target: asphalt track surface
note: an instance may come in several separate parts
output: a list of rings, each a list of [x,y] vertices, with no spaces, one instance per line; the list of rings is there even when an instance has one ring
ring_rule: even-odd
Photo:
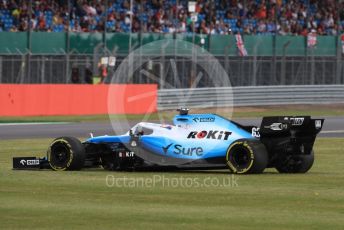
[[[18,139],[41,138],[54,138],[62,136],[89,137],[92,132],[94,136],[105,135],[115,135],[114,131],[109,120],[108,122],[94,122],[66,123],[43,123],[27,124],[25,123],[21,124],[9,123],[0,124],[0,140],[11,139]],[[344,117],[325,117],[325,123],[319,137],[344,137]],[[234,120],[244,125],[254,125],[259,126],[262,119],[250,118],[247,119],[236,119]],[[140,121],[131,121],[130,124],[132,126]],[[116,134],[122,134],[129,130],[123,130]]]

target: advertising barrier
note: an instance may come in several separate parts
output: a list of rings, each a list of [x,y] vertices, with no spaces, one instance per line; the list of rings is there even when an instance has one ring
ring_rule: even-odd
[[[78,115],[115,114],[142,114],[155,112],[157,108],[157,85],[153,84],[140,84],[82,85],[58,84],[0,84],[0,116],[29,116],[52,115]]]

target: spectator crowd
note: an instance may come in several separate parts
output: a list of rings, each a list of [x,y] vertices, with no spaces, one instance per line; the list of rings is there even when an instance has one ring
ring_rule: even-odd
[[[0,0],[0,31],[9,31],[13,32],[30,30],[35,31],[58,32],[68,31],[75,32],[108,32],[179,33],[228,34],[267,34],[290,35],[306,35],[310,32],[315,32],[319,35],[336,35],[343,32],[344,24],[344,1],[338,0],[196,0],[195,13],[189,12],[187,0],[132,0],[132,6],[129,0],[7,0]]]

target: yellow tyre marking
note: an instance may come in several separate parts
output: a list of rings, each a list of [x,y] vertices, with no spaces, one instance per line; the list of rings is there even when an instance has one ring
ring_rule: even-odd
[[[226,157],[226,162],[229,167],[232,171],[233,173],[242,174],[247,172],[248,171],[249,171],[253,164],[254,160],[254,156],[252,148],[248,145],[246,141],[244,142],[237,142],[230,146],[231,147],[227,150]],[[229,161],[230,151],[235,145],[242,145],[248,149],[250,153],[250,159],[251,159],[250,163],[248,167],[240,171],[237,170],[233,164]]]
[[[69,167],[72,162],[73,158],[73,153],[71,145],[64,139],[58,139],[54,141],[51,144],[49,149],[48,150],[48,160],[49,164],[53,170],[58,171],[64,171]],[[50,161],[51,157],[51,148],[55,143],[59,143],[57,142],[62,142],[66,144],[68,146],[70,154],[70,158],[68,162],[67,163],[66,167],[56,167],[52,165]]]

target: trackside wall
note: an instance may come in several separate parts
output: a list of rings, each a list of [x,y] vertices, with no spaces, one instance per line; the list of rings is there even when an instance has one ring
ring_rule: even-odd
[[[0,84],[0,116],[28,116],[51,115],[78,115],[115,114],[141,114],[155,112],[157,108],[157,85],[153,84],[94,85],[79,85],[57,84]]]

